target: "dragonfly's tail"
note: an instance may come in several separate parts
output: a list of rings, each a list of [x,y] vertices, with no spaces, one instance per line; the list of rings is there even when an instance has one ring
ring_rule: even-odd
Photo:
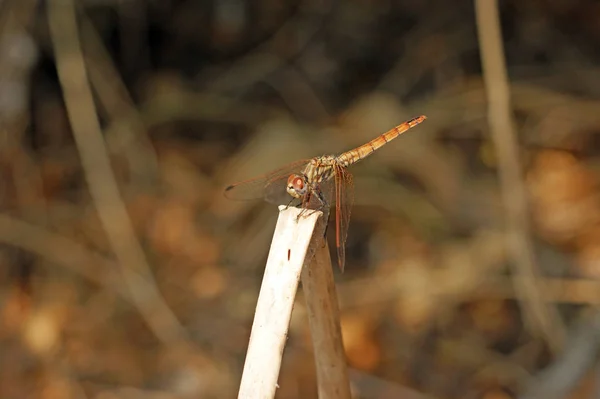
[[[411,128],[421,123],[426,119],[426,115],[421,115],[405,122],[397,126],[367,143],[359,147],[341,154],[336,160],[345,166],[348,166],[361,160],[370,155],[375,151]]]

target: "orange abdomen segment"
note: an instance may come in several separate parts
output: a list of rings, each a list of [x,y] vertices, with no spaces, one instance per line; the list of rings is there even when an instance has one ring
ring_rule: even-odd
[[[414,118],[399,125],[361,146],[343,153],[337,158],[338,162],[345,166],[348,166],[359,161],[368,156],[381,147],[397,137],[411,128],[419,124],[425,120],[427,116],[421,115],[421,116]]]

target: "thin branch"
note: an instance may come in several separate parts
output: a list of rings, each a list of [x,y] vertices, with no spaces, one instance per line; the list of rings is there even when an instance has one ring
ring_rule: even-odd
[[[570,332],[563,352],[555,362],[537,375],[530,385],[518,399],[533,399],[537,398],[552,399],[558,399],[568,397],[594,365],[597,361],[597,355],[600,344],[600,312],[593,314],[587,314],[583,321],[576,324]]]
[[[529,214],[527,204],[526,189],[521,175],[522,171],[511,106],[509,84],[506,70],[498,11],[497,0],[476,0],[475,5],[482,62],[488,105],[488,118],[499,166],[499,174],[507,224],[507,244],[512,256],[513,274],[515,289],[523,307],[524,321],[532,332],[542,335],[554,351],[559,350],[564,338],[564,327],[555,309],[544,304],[537,279],[539,272],[536,266],[530,234]]]
[[[121,267],[122,272],[131,294],[141,313],[156,336],[164,342],[171,342],[186,338],[187,334],[175,316],[163,300],[155,284],[142,285],[136,281],[140,276],[151,283],[152,276],[143,251],[137,239],[114,177],[98,119],[81,49],[73,0],[63,0],[48,2],[48,13],[49,25],[55,50],[56,62],[59,78],[63,89],[67,111],[91,196],[97,208],[100,220]]]
[[[156,155],[141,116],[132,99],[97,32],[88,17],[82,14],[81,20],[84,57],[89,69],[90,81],[97,95],[98,100],[111,122],[127,116],[129,124],[120,125],[121,129],[115,131],[105,130],[106,141],[110,149],[114,152],[125,150],[134,175],[150,181],[156,178],[158,171]]]

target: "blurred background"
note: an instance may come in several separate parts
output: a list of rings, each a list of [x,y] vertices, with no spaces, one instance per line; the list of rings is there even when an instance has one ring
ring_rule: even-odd
[[[600,3],[590,0],[478,1],[406,0],[3,0],[0,7],[0,398],[230,398],[236,396],[263,270],[278,211],[264,201],[229,201],[222,196],[224,187],[300,159],[348,150],[411,118],[425,113],[429,119],[350,169],[354,176],[355,198],[347,244],[346,272],[335,271],[344,341],[353,392],[357,398],[598,398],[600,373],[596,357],[600,340],[600,209],[598,185],[600,177]],[[315,371],[303,295],[299,288],[279,381],[278,398],[316,398]],[[493,24],[481,16],[499,14],[503,38],[495,42]],[[502,50],[507,60],[488,57]]]

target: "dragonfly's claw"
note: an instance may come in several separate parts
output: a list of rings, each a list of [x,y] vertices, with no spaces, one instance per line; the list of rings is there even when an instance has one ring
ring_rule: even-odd
[[[316,212],[320,210],[321,209],[312,209],[302,208],[302,209],[296,218],[296,222],[298,222],[299,221],[301,217],[306,217],[310,216]]]

